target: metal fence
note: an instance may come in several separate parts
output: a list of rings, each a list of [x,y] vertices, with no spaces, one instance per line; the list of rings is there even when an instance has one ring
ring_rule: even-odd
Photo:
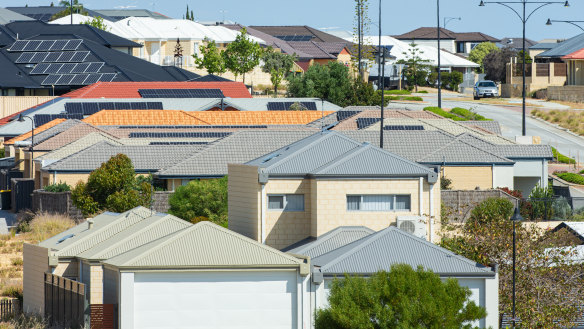
[[[521,214],[528,220],[535,221],[541,221],[558,220],[556,221],[573,220],[584,221],[584,197],[574,197],[556,196],[552,198],[529,198],[521,200],[520,205]]]
[[[83,328],[85,324],[85,311],[86,307],[85,290],[85,284],[48,273],[45,273],[45,316],[50,325],[57,326],[63,326],[69,328]]]
[[[7,320],[14,316],[19,314],[21,311],[21,305],[19,300],[17,299],[2,299],[4,300],[0,300],[0,320],[3,321]]]

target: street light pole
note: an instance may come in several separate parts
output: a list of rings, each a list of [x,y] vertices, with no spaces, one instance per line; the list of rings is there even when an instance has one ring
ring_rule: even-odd
[[[71,21],[71,25],[73,25],[73,0],[71,0],[70,3],[70,7]]]
[[[481,0],[479,6],[483,7],[487,4],[497,4],[506,7],[514,12],[518,16],[522,23],[523,32],[522,53],[523,58],[521,59],[522,65],[522,75],[523,79],[522,84],[522,135],[526,137],[526,65],[525,61],[526,53],[525,41],[526,33],[526,23],[533,14],[540,9],[546,6],[554,4],[563,4],[565,8],[570,6],[568,1],[548,1],[544,2],[523,0],[515,1],[485,1]],[[535,4],[540,5],[532,11],[531,11],[529,15],[526,14],[526,4]],[[522,15],[515,9],[510,4],[522,4]]]
[[[437,37],[438,47],[437,51],[438,55],[438,108],[442,108],[442,103],[441,82],[441,53],[440,26],[440,0],[437,0]]]
[[[516,324],[516,223],[523,220],[523,218],[520,213],[519,208],[520,207],[516,207],[513,216],[510,218],[513,223],[513,251],[512,262],[513,266],[512,279],[512,328],[514,329]]]
[[[30,178],[34,178],[34,167],[33,169],[34,163],[34,121],[31,117],[26,115],[20,114],[17,120],[18,122],[22,122],[26,121],[23,119],[28,118],[31,122],[32,126],[31,135],[31,144],[30,149],[31,155],[30,170]]]
[[[460,22],[461,18],[462,17],[444,17],[443,19],[444,21],[443,28],[447,29],[446,28],[446,26],[450,21],[455,20],[459,20]]]
[[[378,24],[379,32],[379,65],[383,65],[382,69],[380,89],[381,91],[381,98],[380,121],[380,148],[383,149],[384,136],[384,87],[385,73],[384,75],[385,69],[385,49],[381,47],[381,35],[382,31],[381,27],[382,13],[382,2],[383,1],[379,0],[379,20]]]
[[[584,21],[576,21],[558,20],[552,20],[548,18],[546,25],[552,25],[552,22],[558,22],[567,23],[573,25],[577,27],[584,32],[584,28],[581,26],[574,23],[584,23]]]

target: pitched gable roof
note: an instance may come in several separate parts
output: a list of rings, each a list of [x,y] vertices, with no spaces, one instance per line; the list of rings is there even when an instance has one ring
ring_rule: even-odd
[[[513,165],[515,162],[495,154],[489,151],[475,146],[458,139],[456,139],[439,149],[425,156],[417,161],[421,163],[444,164],[488,164],[509,165]]]
[[[148,268],[152,269],[163,268],[247,268],[270,267],[297,268],[304,262],[300,259],[284,253],[234,232],[209,222],[200,222],[179,232],[134,249],[105,261],[104,263],[120,268]]]
[[[563,56],[562,59],[567,60],[580,60],[584,59],[584,46],[583,44],[583,48],[567,55]]]
[[[249,27],[267,34],[274,36],[294,36],[298,35],[303,36],[313,36],[311,41],[322,42],[336,42],[347,43],[347,41],[343,39],[311,27],[304,25],[295,25],[293,26],[249,26]]]
[[[363,226],[343,226],[334,229],[316,238],[308,238],[282,250],[284,251],[293,254],[305,255],[314,258],[322,255],[370,235],[371,234],[375,233],[375,231]]]
[[[142,98],[138,91],[141,89],[221,89],[225,97],[240,98],[252,98],[245,85],[240,82],[201,82],[194,81],[190,82],[99,82],[71,92],[64,95],[64,97],[75,98]]]
[[[35,128],[34,131],[38,138],[38,134],[54,127],[58,125],[67,121],[67,119],[55,119],[45,124]],[[23,141],[29,139],[32,135],[32,131],[30,131],[14,138],[8,140],[3,144],[7,145],[11,145],[19,141]]]
[[[390,271],[392,265],[402,263],[407,264],[415,268],[422,266],[426,269],[443,276],[464,276],[493,277],[496,273],[487,267],[472,261],[427,241],[402,231],[395,227],[390,227],[368,236],[313,259],[313,264],[320,267],[319,271],[326,276],[344,275],[345,273],[365,275],[374,273],[380,270]]]
[[[437,40],[437,29],[434,27],[421,27],[405,33],[400,35],[392,36],[399,40],[423,40],[427,39],[432,40]],[[444,28],[440,28],[440,36],[441,40],[449,40],[447,39],[453,40],[457,38],[454,32]]]
[[[580,50],[584,47],[584,33],[582,33],[556,45],[556,46],[550,49],[535,56],[535,57],[540,58],[560,58],[564,56],[568,55]]]
[[[101,133],[109,136],[109,133],[102,129],[83,122],[70,128],[53,137],[49,138],[35,146],[35,151],[51,151],[74,142],[92,133]],[[112,139],[115,136],[110,135]]]

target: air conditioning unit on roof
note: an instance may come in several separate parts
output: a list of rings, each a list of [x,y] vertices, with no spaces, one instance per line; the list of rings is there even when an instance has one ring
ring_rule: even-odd
[[[420,216],[397,216],[397,227],[401,230],[420,238],[427,240],[427,224],[424,218]]]

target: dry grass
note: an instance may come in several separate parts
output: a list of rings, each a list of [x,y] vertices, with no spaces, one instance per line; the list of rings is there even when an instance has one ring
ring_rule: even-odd
[[[533,115],[549,122],[557,124],[564,128],[568,129],[571,131],[580,135],[584,135],[584,111],[564,110],[532,110],[530,115]]]
[[[45,240],[74,226],[75,226],[74,220],[67,216],[55,214],[41,213],[35,216],[32,220],[30,224],[31,232],[25,233],[28,235],[28,239],[32,241],[41,241]]]

